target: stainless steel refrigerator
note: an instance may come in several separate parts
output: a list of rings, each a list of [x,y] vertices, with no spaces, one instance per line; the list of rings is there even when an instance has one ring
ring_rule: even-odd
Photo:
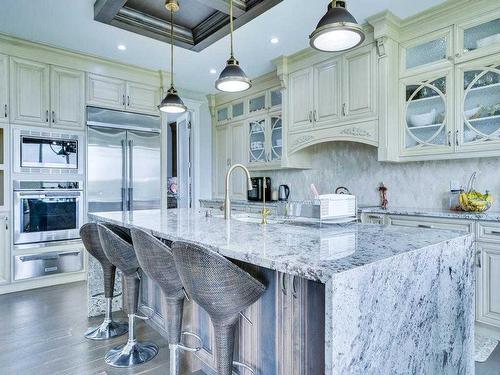
[[[87,192],[88,212],[121,211],[159,208],[161,193],[161,138],[160,134],[161,126],[161,117],[144,115],[92,107],[88,107],[87,112]]]

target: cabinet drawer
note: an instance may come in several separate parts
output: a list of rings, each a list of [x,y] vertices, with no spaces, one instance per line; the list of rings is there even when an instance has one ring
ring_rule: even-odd
[[[395,226],[416,227],[420,228],[439,229],[461,231],[467,233],[473,233],[473,221],[468,221],[451,219],[428,218],[416,217],[388,216],[388,223]]]
[[[477,237],[478,241],[482,241],[500,243],[500,223],[490,222],[479,222],[478,225]]]
[[[50,252],[47,253],[20,255],[14,257],[14,280],[20,280],[44,276],[62,273],[82,271],[83,269],[83,255],[81,250],[74,251]]]

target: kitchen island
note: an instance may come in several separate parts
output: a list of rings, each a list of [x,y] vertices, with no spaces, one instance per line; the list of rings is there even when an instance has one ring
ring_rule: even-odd
[[[127,227],[141,228],[167,242],[181,239],[205,245],[225,256],[262,279],[268,288],[265,296],[246,312],[253,324],[240,323],[235,357],[255,367],[260,374],[473,374],[474,277],[472,236],[452,231],[411,228],[401,228],[362,224],[326,225],[281,222],[265,225],[233,219],[228,222],[219,217],[207,216],[205,211],[184,209],[89,214],[89,220],[110,222]],[[198,355],[201,368],[210,373],[213,359],[210,325],[204,312],[193,304],[185,315],[185,325],[203,336],[204,348]],[[158,305],[158,289],[150,281],[143,283],[143,301],[157,312],[157,328],[161,329],[161,310]]]

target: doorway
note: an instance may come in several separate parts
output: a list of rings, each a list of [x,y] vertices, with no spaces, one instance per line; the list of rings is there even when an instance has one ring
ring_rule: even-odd
[[[168,123],[167,142],[167,208],[191,208],[193,204],[191,168],[192,151],[191,132],[191,115],[188,110],[186,113],[178,116],[175,120]]]

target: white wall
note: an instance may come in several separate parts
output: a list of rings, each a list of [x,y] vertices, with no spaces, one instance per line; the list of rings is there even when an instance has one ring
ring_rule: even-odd
[[[480,172],[476,185],[476,190],[483,191],[489,189],[497,200],[494,204],[492,210],[500,210],[500,158],[489,158],[458,160],[417,162],[398,164],[377,162],[377,148],[362,144],[347,142],[332,142],[313,146],[314,153],[311,170],[295,170],[266,172],[265,176],[271,176],[273,188],[277,188],[281,184],[288,184],[291,189],[291,199],[299,200],[310,199],[309,185],[314,182],[320,193],[331,193],[339,186],[345,186],[358,197],[359,205],[380,205],[378,186],[381,181],[388,187],[388,199],[391,206],[426,208],[448,208],[448,194],[451,180],[456,180],[465,187],[471,173],[475,171]],[[261,176],[265,173],[254,173],[255,176]]]

